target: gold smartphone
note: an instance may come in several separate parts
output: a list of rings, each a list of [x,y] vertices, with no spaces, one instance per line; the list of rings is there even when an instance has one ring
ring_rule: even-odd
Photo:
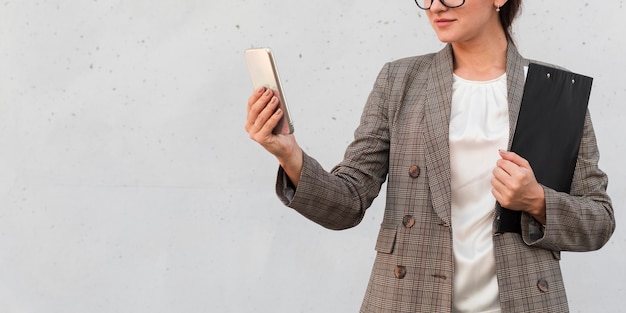
[[[261,87],[271,88],[281,104],[279,104],[284,114],[281,120],[273,130],[274,134],[292,134],[294,131],[292,120],[290,116],[278,73],[276,63],[272,51],[268,48],[254,48],[245,50],[244,54],[254,89]]]

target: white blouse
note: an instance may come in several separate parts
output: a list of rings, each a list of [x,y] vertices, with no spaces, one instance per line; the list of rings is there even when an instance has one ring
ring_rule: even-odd
[[[497,78],[487,81],[469,81],[454,75],[449,139],[450,151],[452,203],[451,209],[453,242],[455,261],[454,289],[453,300],[454,312],[500,312],[498,287],[495,269],[495,260],[493,252],[492,227],[496,200],[491,192],[492,187],[490,181],[499,156],[498,149],[507,149],[509,134],[509,120],[507,94],[506,73]]]

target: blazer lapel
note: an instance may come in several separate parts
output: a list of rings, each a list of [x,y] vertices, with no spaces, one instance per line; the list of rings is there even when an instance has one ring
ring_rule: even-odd
[[[424,136],[426,147],[425,161],[432,200],[433,209],[444,222],[450,224],[451,190],[450,184],[451,174],[450,170],[449,131],[449,126],[451,110],[453,65],[452,47],[448,46],[435,55],[431,68],[426,91],[425,120],[426,130]]]
[[[529,65],[529,61],[522,58],[513,44],[509,42],[507,50],[507,62],[506,66],[507,80],[507,92],[509,112],[509,125],[510,129],[509,134],[508,149],[510,150],[517,123],[525,82],[525,71],[524,67]]]

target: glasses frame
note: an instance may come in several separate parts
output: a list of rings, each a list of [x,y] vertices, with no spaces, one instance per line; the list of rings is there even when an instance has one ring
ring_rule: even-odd
[[[457,8],[461,6],[465,3],[465,0],[462,0],[461,4],[455,6],[451,6],[447,4],[445,0],[439,0],[442,4],[443,5],[448,8]],[[419,3],[420,0],[414,0],[417,6],[421,9],[425,10],[429,10],[430,9],[432,5],[436,0],[432,0],[430,6],[429,6],[426,8],[422,7]]]

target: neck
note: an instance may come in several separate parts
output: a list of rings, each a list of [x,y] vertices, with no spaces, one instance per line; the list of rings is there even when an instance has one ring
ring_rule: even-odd
[[[472,80],[490,80],[498,77],[506,72],[506,59],[508,42],[503,34],[502,36],[496,36],[481,42],[466,42],[452,43],[454,62],[454,72],[461,77]]]

